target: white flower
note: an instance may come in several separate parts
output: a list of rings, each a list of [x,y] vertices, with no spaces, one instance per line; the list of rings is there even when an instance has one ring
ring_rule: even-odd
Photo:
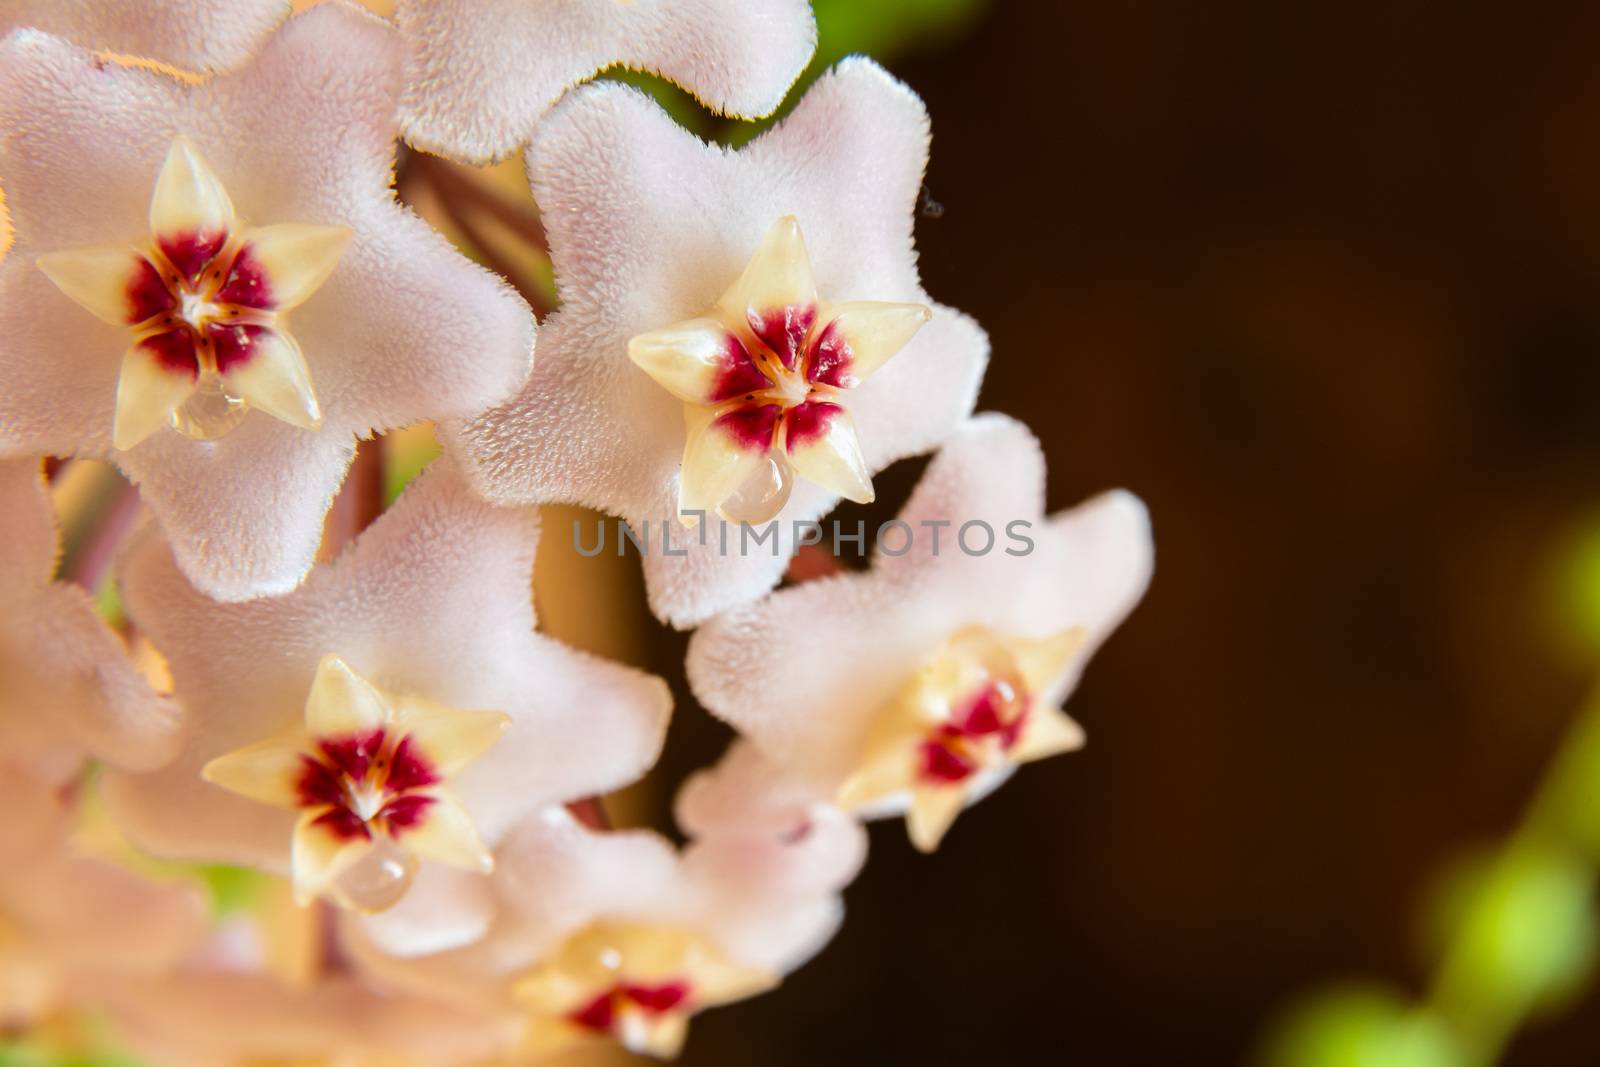
[[[480,490],[503,502],[579,502],[652,527],[646,573],[653,610],[677,626],[689,626],[773,587],[793,550],[795,522],[819,518],[843,495],[869,498],[871,475],[893,461],[936,446],[970,412],[987,355],[987,338],[968,317],[932,302],[919,284],[911,230],[929,143],[927,117],[918,97],[868,60],[849,60],[818,81],[782,123],[736,153],[700,142],[634,89],[607,84],[579,89],[543,123],[529,150],[530,175],[546,218],[563,305],[543,330],[539,365],[518,398],[447,433]],[[721,551],[726,528],[679,529],[680,465],[687,460],[682,502],[738,512],[757,515],[780,503],[777,550]],[[790,465],[802,475],[784,504],[785,483],[764,494],[761,479],[779,479]],[[668,525],[684,558],[661,552],[662,525]],[[841,348],[852,347],[855,372],[839,371]],[[748,414],[726,418],[747,393]],[[747,384],[745,393],[724,393],[734,380]],[[798,456],[789,443],[817,446]]]
[[[870,570],[810,581],[716,618],[695,633],[687,667],[697,697],[746,735],[718,768],[690,785],[687,795],[708,806],[751,779],[789,779],[786,789],[868,814],[906,813],[913,843],[932,850],[961,809],[1001,783],[1017,763],[1076,748],[1083,741],[1080,729],[1059,710],[1092,653],[1138,601],[1148,582],[1153,558],[1146,511],[1136,497],[1116,491],[1048,519],[1043,514],[1044,464],[1037,443],[1025,427],[1001,415],[975,418],[938,453],[900,517],[905,529],[885,532]]]
[[[311,566],[327,511],[360,436],[423,419],[471,414],[514,390],[530,367],[533,325],[529,309],[506,285],[473,265],[394,199],[391,183],[402,54],[398,33],[380,20],[337,0],[290,20],[241,70],[195,82],[117,64],[37,31],[18,31],[0,45],[0,173],[16,236],[0,270],[0,455],[72,454],[110,458],[128,475],[170,536],[184,572],[210,595],[231,600],[289,591]]]
[[[227,605],[208,600],[183,579],[167,547],[150,537],[134,549],[123,573],[129,614],[169,657],[175,688],[190,720],[183,749],[172,763],[155,774],[107,776],[107,805],[135,842],[165,856],[249,864],[293,876],[298,896],[322,895],[363,910],[382,910],[411,890],[438,904],[402,913],[386,927],[396,943],[416,938],[429,945],[474,937],[483,922],[482,877],[490,849],[523,814],[628,784],[655,760],[671,701],[660,680],[575,652],[535,633],[530,579],[537,538],[537,518],[530,509],[500,509],[474,498],[449,467],[435,464],[338,559],[313,571],[303,587],[284,597]]]
[[[186,71],[230,68],[243,62],[290,12],[290,0],[0,0],[0,36],[16,27],[29,27],[60,36],[88,48],[165,63]]]
[[[53,777],[74,775],[86,755],[117,765],[148,771],[172,758],[178,743],[178,709],[156,693],[131,660],[122,641],[97,614],[92,598],[81,588],[52,580],[59,551],[55,517],[36,460],[0,461],[0,627],[0,758]]]
[[[484,1010],[496,1004],[517,1007],[526,1017],[524,1047],[543,1053],[586,1038],[614,1039],[634,1051],[665,1057],[675,1056],[686,1034],[688,1017],[698,1010],[766,991],[820,948],[837,928],[843,912],[837,893],[859,867],[864,848],[859,828],[844,824],[784,841],[769,835],[721,835],[696,842],[681,854],[662,838],[649,832],[591,832],[561,809],[550,809],[520,825],[500,847],[493,879],[497,916],[482,942],[452,951],[401,958],[383,953],[362,930],[346,925],[346,945],[361,968],[390,990]]]
[[[573,0],[558,5],[520,0],[398,0],[395,15],[409,49],[408,88],[403,110],[406,137],[416,146],[477,164],[506,156],[527,139],[541,116],[570,88],[611,66],[651,71],[682,85],[713,110],[749,118],[774,112],[814,51],[816,32],[809,4],[800,0]]]

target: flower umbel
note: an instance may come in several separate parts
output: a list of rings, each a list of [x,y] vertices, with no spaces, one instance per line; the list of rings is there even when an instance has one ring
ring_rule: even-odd
[[[518,982],[514,995],[531,1013],[526,1042],[530,1052],[544,1053],[590,1037],[611,1038],[633,1052],[671,1059],[679,1052],[686,1036],[689,1016],[704,1008],[749,997],[778,985],[778,976],[730,961],[707,937],[670,925],[598,921],[570,936],[542,964]]]
[[[285,325],[284,314],[310,297],[334,270],[352,234],[348,227],[284,223],[256,228],[242,225],[221,182],[193,144],[180,135],[173,143],[156,180],[149,213],[151,239],[143,248],[114,243],[40,255],[37,265],[66,295],[105,322],[130,327],[135,341],[123,359],[112,440],[119,451],[134,447],[166,422],[183,434],[203,441],[233,430],[252,407],[306,430],[318,427],[322,417],[303,354]]]
[[[706,315],[632,338],[628,350],[631,360],[684,403],[688,433],[679,488],[679,513],[715,511],[729,521],[763,523],[778,515],[788,500],[796,473],[847,499],[864,504],[873,500],[871,476],[846,405],[849,392],[904,346],[933,313],[925,304],[867,301],[821,304],[798,219],[785,215],[769,230],[741,276]]]
[[[911,793],[905,817],[912,842],[923,851],[932,851],[986,776],[1002,772],[1011,766],[1076,749],[1083,744],[1083,731],[1063,711],[1037,699],[1065,670],[1088,636],[1080,626],[1041,640],[1011,638],[977,626],[958,633],[911,679],[881,713],[857,771],[842,787],[837,801],[845,810],[858,810],[906,789]]]
[[[486,874],[494,863],[463,806],[442,783],[490,747],[512,721],[502,712],[457,710],[415,696],[387,693],[359,676],[338,656],[329,654],[321,661],[307,702],[304,729],[228,753],[209,762],[201,772],[208,781],[249,798],[301,813],[294,830],[292,866],[296,898],[303,904],[324,892],[343,906],[372,912],[397,903],[409,886],[419,857]]]

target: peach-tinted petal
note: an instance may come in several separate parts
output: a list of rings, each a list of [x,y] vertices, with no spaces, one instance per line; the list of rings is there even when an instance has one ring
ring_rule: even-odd
[[[862,456],[860,442],[853,422],[846,407],[822,401],[807,401],[788,413],[788,434],[787,445],[789,460],[797,474],[846,499],[859,503],[871,503],[875,498],[870,474]]]
[[[243,244],[231,267],[230,276],[218,295],[221,300],[248,306],[287,310],[299,306],[321,287],[337,266],[353,235],[349,226],[310,225],[301,223],[280,223],[247,230],[243,235]]]
[[[747,323],[765,342],[769,335],[779,342],[774,349],[786,365],[793,366],[798,341],[815,319],[817,299],[816,283],[799,220],[792,215],[785,215],[775,222],[756,247],[743,271],[718,301],[718,307],[733,323]],[[786,327],[800,327],[800,336],[796,338]],[[764,326],[774,319],[778,328],[769,331]]]
[[[420,147],[478,164],[505,156],[530,135],[541,116],[566,90],[611,65],[653,71],[683,86],[716,111],[743,116],[766,115],[775,109],[811,55],[816,39],[809,5],[799,0],[676,0],[672,4],[619,3],[614,0],[575,0],[556,11],[520,0],[398,0],[395,15],[411,49],[405,116],[408,140]]]
[[[767,386],[768,380],[755,363],[743,342],[717,319],[701,317],[633,337],[627,346],[631,361],[673,395],[691,404],[716,404]]]
[[[463,869],[486,873],[493,869],[493,857],[479,838],[471,817],[458,800],[448,790],[435,788],[417,792],[419,796],[426,797],[430,802],[422,811],[418,820],[395,831],[396,840],[420,857]]]
[[[154,274],[154,269],[137,249],[125,244],[108,244],[70,249],[38,256],[38,268],[68,297],[103,321],[117,325],[132,325],[150,317],[153,302],[139,299],[137,282]],[[165,287],[159,285],[159,275],[155,275],[158,288],[165,292]]]
[[[1008,755],[1016,762],[1025,762],[1077,750],[1083,746],[1085,738],[1082,728],[1061,710],[1045,704],[1032,709],[1016,744]]]
[[[383,696],[364,678],[351,669],[350,665],[337,655],[329,653],[320,660],[305,705],[305,727],[313,737],[320,740],[364,735],[383,728],[389,717],[389,708]]]
[[[220,179],[192,141],[183,136],[174,138],[156,178],[149,210],[149,228],[157,243],[172,265],[184,275],[192,277],[218,253],[237,225],[232,202]]]
[[[819,330],[812,342],[808,358],[807,375],[811,381],[851,389],[869,377],[892,356],[899,352],[932,317],[932,310],[924,304],[855,301],[824,308],[819,318]]]
[[[487,934],[497,908],[490,879],[479,874],[441,864],[423,864],[408,891],[396,905],[381,912],[353,919],[367,942],[388,955],[404,957],[427,956],[477,942]]]
[[[927,117],[917,97],[867,60],[848,60],[817,82],[782,122],[736,153],[699,142],[641,94],[625,87],[598,85],[578,89],[543,122],[527,153],[535,195],[544,210],[563,303],[542,333],[540,360],[518,398],[466,423],[444,427],[446,446],[464,457],[473,484],[497,501],[571,501],[654,526],[677,513],[685,433],[681,401],[632,366],[626,355],[630,339],[702,315],[741,277],[753,253],[778,220],[791,215],[803,232],[818,293],[829,300],[929,304],[916,273],[911,226],[928,145]],[[849,396],[868,476],[888,463],[938,445],[970,411],[987,354],[987,339],[970,318],[936,307],[933,320]],[[653,553],[644,563],[653,611],[684,628],[767,592],[780,579],[793,546],[792,523],[820,518],[838,497],[800,480],[780,514],[778,552],[720,552],[717,524],[708,526],[709,548],[694,541],[683,558]]]
[[[708,515],[716,513],[742,487],[757,479],[772,492],[788,492],[784,474],[771,474],[775,460],[769,455],[782,411],[776,404],[758,404],[722,412],[696,409],[691,416],[689,434],[684,450],[677,511],[681,514],[696,510]]]
[[[414,696],[402,696],[397,701],[395,723],[398,734],[411,738],[419,754],[441,777],[451,777],[494,745],[512,724],[511,717],[499,711],[478,711],[457,709]]]
[[[117,388],[113,442],[119,451],[131,450],[167,424],[174,412],[195,391],[196,371],[185,360],[193,357],[193,350],[185,335],[175,331],[137,342],[124,355]]]
[[[313,430],[321,426],[322,416],[304,356],[292,335],[275,329],[235,325],[212,330],[223,384],[227,392],[246,402],[250,406],[300,429]],[[223,365],[224,354],[231,358]]]
[[[921,852],[933,852],[968,802],[967,790],[964,786],[950,785],[920,785],[913,787],[906,819],[908,832],[913,845]]]
[[[288,0],[0,0],[0,35],[17,26],[32,27],[65,37],[84,47],[163,62],[184,70],[226,69],[244,61],[289,11]]]
[[[368,837],[350,837],[337,832],[329,822],[325,811],[313,810],[304,813],[297,819],[292,837],[291,872],[296,902],[303,905],[327,891],[338,878],[373,847]]]
[[[300,806],[299,782],[306,769],[304,754],[310,749],[310,739],[300,732],[241,748],[213,759],[202,768],[201,775],[206,781],[243,797],[286,810],[297,810]]]

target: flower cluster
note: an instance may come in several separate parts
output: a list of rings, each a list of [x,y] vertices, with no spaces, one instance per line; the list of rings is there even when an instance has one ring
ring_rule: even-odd
[[[972,414],[989,351],[982,329],[922,290],[911,231],[930,139],[921,100],[868,59],[849,59],[817,79],[776,123],[738,151],[700,140],[638,90],[594,76],[618,64],[659,73],[730,116],[771,114],[811,58],[816,30],[804,0],[637,1],[398,0],[389,18],[334,0],[290,17],[279,0],[0,0],[0,181],[9,233],[0,279],[0,776],[11,815],[0,828],[0,1008],[11,1026],[92,1008],[127,1046],[166,1064],[344,1057],[354,1062],[479,1063],[600,1038],[664,1058],[679,1051],[692,1013],[769,989],[821,948],[842,923],[841,892],[865,862],[864,820],[902,814],[917,848],[935,849],[960,812],[1026,762],[1079,747],[1083,732],[1060,709],[1091,654],[1142,595],[1152,564],[1144,508],[1120,491],[1050,517],[1039,443],[1014,419]],[[680,550],[643,556],[650,607],[661,622],[694,632],[686,667],[695,697],[739,734],[721,762],[686,783],[675,806],[685,846],[646,830],[611,829],[598,798],[642,779],[661,750],[673,704],[664,681],[538,633],[532,586],[542,504],[576,504],[683,534]],[[560,307],[536,323],[537,294],[486,254],[475,264],[396,191],[396,173],[431,171],[481,191],[476,167],[524,148],[534,205],[492,200],[546,247]],[[900,524],[1012,531],[1027,551],[941,551],[937,536],[801,581],[798,534],[844,501],[873,502],[873,476],[898,459],[932,453]],[[114,552],[123,618],[96,612],[93,567],[57,575],[60,483],[97,462],[121,471],[146,517]],[[445,452],[371,522],[349,520],[379,434],[432,423]],[[248,904],[209,914],[205,879],[257,870]],[[771,549],[729,552],[729,528],[774,523]]]

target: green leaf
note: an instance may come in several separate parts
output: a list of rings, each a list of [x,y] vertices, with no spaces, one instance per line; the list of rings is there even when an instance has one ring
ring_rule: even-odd
[[[1412,1006],[1396,993],[1377,985],[1354,985],[1314,995],[1290,1011],[1270,1038],[1261,1060],[1265,1067],[1462,1067],[1467,1061],[1443,1021],[1423,1009]]]

